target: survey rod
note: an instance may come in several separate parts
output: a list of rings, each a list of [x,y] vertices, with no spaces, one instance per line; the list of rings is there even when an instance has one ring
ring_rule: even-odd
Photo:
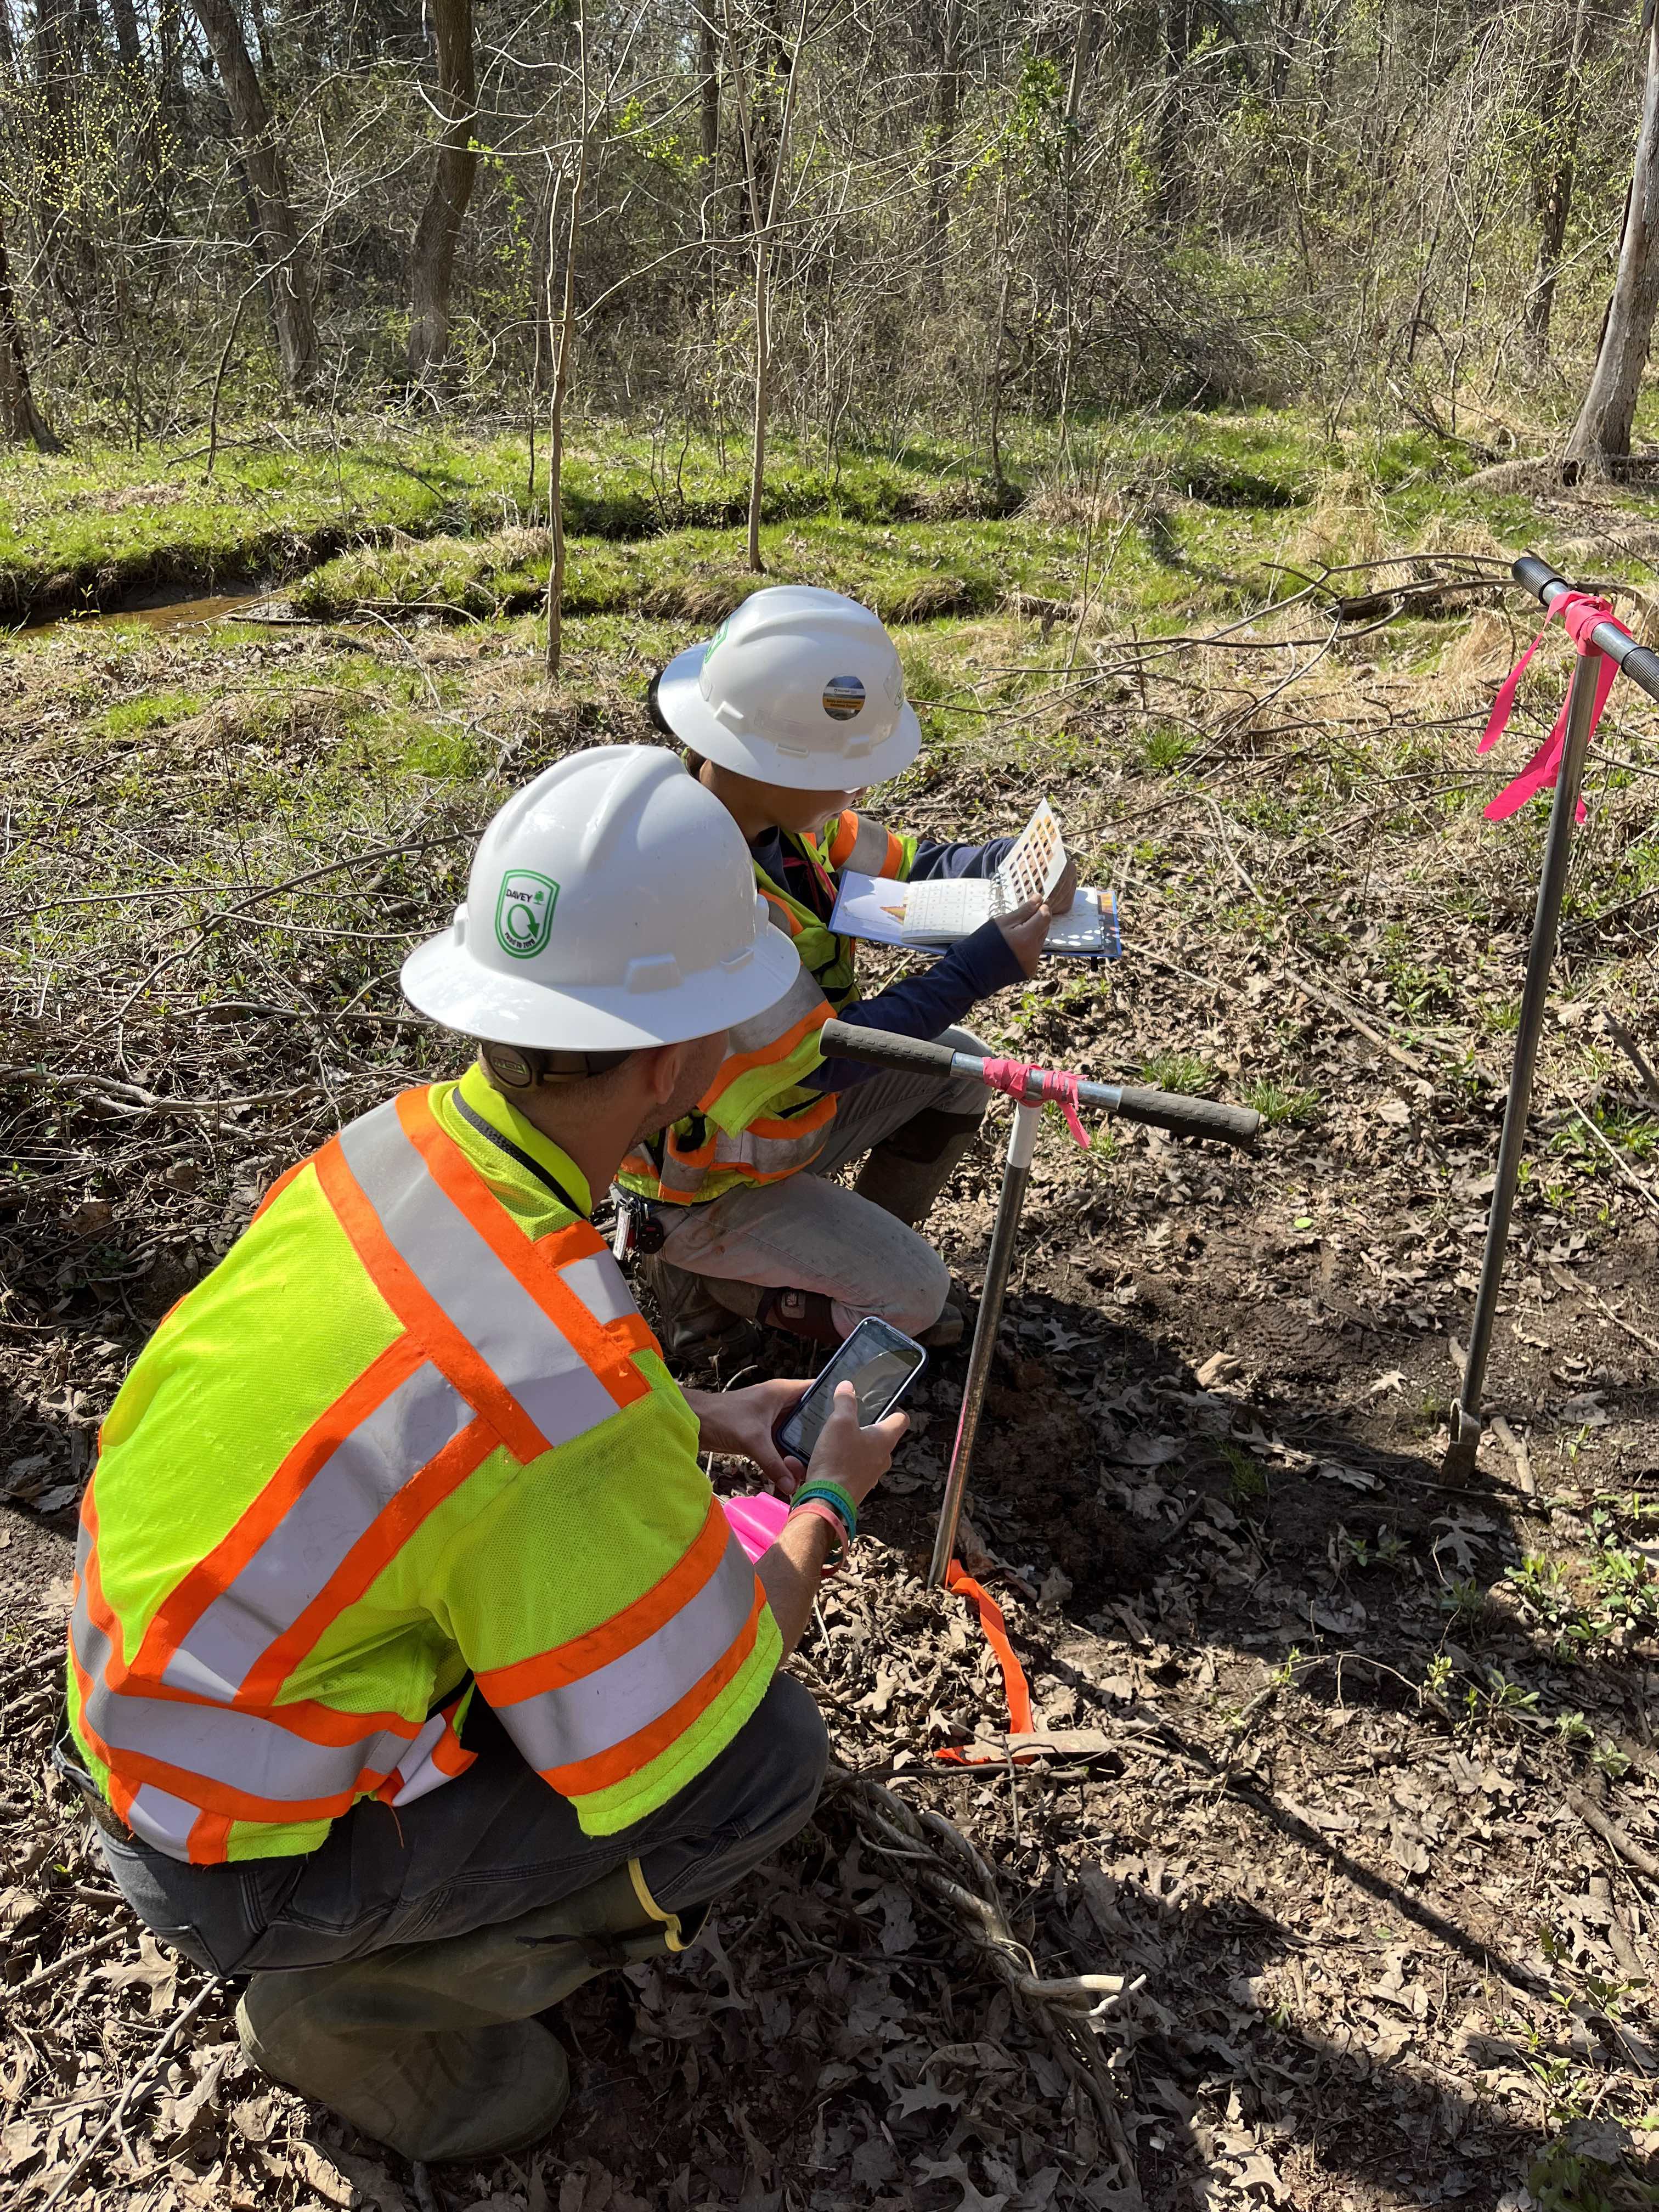
[[[1054,1070],[1025,1068],[1017,1091],[988,1073],[986,1057],[830,1019],[819,1034],[823,1056],[849,1058],[908,1073],[971,1078],[1016,1097],[1016,1104],[952,1453],[936,1528],[928,1577],[930,1589],[945,1583],[952,1556],[980,1419],[982,1412],[1042,1104],[1072,1096],[1072,1080]],[[1098,1083],[1077,1078],[1075,1095],[1078,1103],[1178,1133],[1249,1148],[1260,1133],[1261,1116],[1252,1110],[1154,1089]]]
[[[1525,1140],[1537,1054],[1547,1005],[1602,655],[1611,659],[1644,691],[1659,701],[1659,653],[1637,643],[1617,623],[1601,620],[1588,631],[1590,649],[1577,656],[1568,696],[1564,745],[1554,791],[1517,1022],[1516,1041],[1468,1346],[1441,1471],[1449,1482],[1468,1483],[1474,1475],[1483,1425],[1482,1398]],[[1574,587],[1535,554],[1517,556],[1510,573],[1548,609]]]

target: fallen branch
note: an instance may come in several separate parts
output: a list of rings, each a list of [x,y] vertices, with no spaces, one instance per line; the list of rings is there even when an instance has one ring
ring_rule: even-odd
[[[180,2035],[222,1987],[216,1976],[179,2013],[137,2073],[128,2081],[114,2110],[76,2158],[41,2205],[39,2212],[51,2212],[64,2197],[111,2135],[119,2129],[132,2100],[158,2070],[161,2062]]]
[[[1566,1793],[1568,1803],[1583,1821],[1630,1864],[1656,1881],[1659,1881],[1659,1859],[1630,1836],[1626,1829],[1582,1794],[1570,1790]]]
[[[1073,2085],[1092,2105],[1117,2162],[1124,2203],[1135,2208],[1143,2205],[1133,2158],[1122,2128],[1115,2090],[1102,2057],[1094,2025],[1145,1984],[1144,1974],[1127,1983],[1121,1975],[1085,1974],[1049,1978],[1042,1975],[1030,1950],[1012,1933],[999,1899],[994,1875],[986,1860],[953,1825],[931,1809],[920,1814],[878,1783],[832,1769],[831,1780],[854,1802],[871,1848],[912,1871],[915,1881],[939,1905],[943,1905],[998,1978],[1036,2014]],[[945,1870],[929,1837],[937,1838],[988,1893],[977,1896]]]

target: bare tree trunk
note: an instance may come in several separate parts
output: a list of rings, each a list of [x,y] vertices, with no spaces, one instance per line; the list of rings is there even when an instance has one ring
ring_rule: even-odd
[[[133,0],[111,0],[111,9],[118,58],[123,67],[142,73],[144,58]]]
[[[267,103],[247,51],[240,21],[229,0],[191,0],[208,41],[241,144],[243,162],[254,208],[257,229],[252,242],[257,262],[269,277],[269,296],[285,382],[291,389],[304,390],[314,381],[319,365],[317,333],[285,167]]]
[[[33,398],[22,332],[19,322],[3,227],[3,208],[0,206],[0,438],[9,443],[27,440],[42,452],[62,452],[64,447],[41,416]]]
[[[1583,73],[1597,15],[1589,0],[1575,0],[1571,16],[1563,25],[1540,86],[1540,143],[1534,175],[1534,197],[1539,227],[1534,279],[1523,308],[1526,349],[1537,367],[1547,362],[1554,295],[1576,178],[1577,155],[1584,102]]]
[[[704,188],[713,190],[714,180],[712,173],[718,162],[720,112],[718,30],[711,10],[715,0],[703,0],[696,9],[699,86],[700,153],[711,174]]]
[[[1640,126],[1614,286],[1590,383],[1564,456],[1563,477],[1569,483],[1627,459],[1641,380],[1650,346],[1656,308],[1659,307],[1659,13],[1648,21],[1644,40],[1646,71]]]
[[[936,18],[936,68],[933,142],[927,161],[927,230],[928,287],[934,307],[944,307],[945,265],[948,252],[950,216],[950,175],[957,129],[962,81],[959,51],[961,21],[959,0],[941,0]]]
[[[1012,276],[1012,257],[1007,253],[1004,234],[1007,210],[1008,190],[1006,175],[1000,183],[996,212],[994,257],[1003,263],[996,317],[989,395],[988,435],[994,485],[1000,490],[1006,482],[1001,451],[1000,434],[1003,404],[1003,358],[1007,307]]]
[[[558,675],[562,661],[562,607],[566,566],[566,547],[562,496],[564,404],[568,385],[575,325],[575,274],[583,198],[591,141],[586,0],[577,0],[576,26],[580,68],[580,133],[567,234],[562,305],[550,410],[549,498],[552,549],[546,599],[545,671],[550,678]]]
[[[756,337],[751,465],[747,526],[747,562],[751,573],[765,573],[759,540],[770,400],[770,234],[777,216],[780,191],[787,167],[788,143],[810,0],[802,0],[764,215],[761,213],[757,135],[741,59],[734,56],[733,83],[737,94],[755,246],[754,304]]]
[[[419,383],[440,382],[449,350],[451,295],[455,248],[476,177],[477,157],[472,134],[477,112],[471,0],[428,0],[437,75],[434,104],[445,121],[428,192],[417,224],[411,249],[411,316],[408,355],[410,374]]]

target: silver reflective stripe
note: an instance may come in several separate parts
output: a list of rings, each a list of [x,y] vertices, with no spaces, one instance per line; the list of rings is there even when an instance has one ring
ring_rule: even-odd
[[[794,1028],[816,1008],[825,1006],[824,994],[809,971],[802,967],[784,997],[757,1015],[729,1029],[727,1048],[728,1058],[746,1055],[764,1050]]]
[[[203,1809],[146,1782],[135,1794],[126,1816],[128,1826],[137,1837],[173,1856],[187,1859],[190,1832]]]
[[[399,1785],[392,1798],[393,1805],[404,1805],[423,1796],[456,1778],[437,1766],[431,1754],[450,1730],[443,1715],[430,1717],[405,1752],[395,1770]]]
[[[851,852],[840,866],[878,877],[883,874],[887,854],[889,838],[885,828],[874,819],[860,814],[858,817],[859,828]]]
[[[717,1133],[714,1158],[696,1165],[678,1159],[666,1148],[659,1180],[662,1189],[696,1192],[714,1174],[737,1167],[752,1170],[756,1176],[769,1177],[798,1171],[809,1164],[823,1151],[831,1132],[832,1121],[828,1119],[796,1136],[761,1135],[750,1129],[733,1138]]]
[[[93,1619],[88,1598],[86,1576],[82,1570],[80,1589],[71,1618],[70,1636],[74,1651],[82,1668],[91,1682],[99,1683],[113,1653],[111,1641]]]
[[[600,1325],[614,1322],[638,1310],[619,1266],[609,1253],[598,1253],[571,1262],[557,1270],[561,1279]]]
[[[154,1698],[130,1687],[112,1692],[98,1678],[94,1682],[83,1708],[87,1728],[114,1753],[124,1751],[153,1758],[188,1774],[198,1774],[251,1796],[282,1803],[301,1804],[351,1792],[365,1770],[378,1778],[390,1771],[406,1751],[410,1739],[405,1734],[373,1729],[343,1745],[319,1744],[294,1734],[259,1712]]]
[[[544,1772],[585,1760],[620,1744],[660,1717],[696,1686],[729,1650],[747,1621],[755,1602],[755,1571],[733,1535],[715,1572],[690,1601],[636,1647],[572,1684],[496,1708],[527,1763]]]
[[[372,1410],[324,1462],[255,1553],[191,1626],[161,1676],[163,1683],[228,1704],[270,1645],[290,1629],[402,1488],[469,1425],[472,1411],[434,1367],[422,1365]]]
[[[70,1625],[75,1650],[88,1684],[82,1713],[86,1728],[112,1754],[124,1751],[154,1758],[187,1773],[198,1773],[254,1796],[298,1804],[350,1792],[365,1768],[377,1778],[389,1772],[407,1753],[410,1737],[397,1731],[370,1729],[346,1745],[323,1745],[296,1735],[261,1714],[154,1698],[132,1686],[112,1691],[103,1677],[112,1650],[110,1640],[91,1619],[83,1585]]]
[[[562,1444],[599,1425],[617,1409],[609,1392],[431,1176],[390,1103],[348,1126],[338,1139],[346,1164],[373,1207],[394,1249],[449,1320],[517,1402],[550,1445]]]

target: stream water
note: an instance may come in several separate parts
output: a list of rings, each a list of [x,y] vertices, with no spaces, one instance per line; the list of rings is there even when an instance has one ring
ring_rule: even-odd
[[[268,593],[264,587],[252,584],[216,594],[186,596],[175,592],[157,592],[142,595],[121,606],[105,610],[69,611],[23,624],[10,635],[27,637],[62,626],[89,629],[135,621],[158,633],[221,620],[246,611]]]

